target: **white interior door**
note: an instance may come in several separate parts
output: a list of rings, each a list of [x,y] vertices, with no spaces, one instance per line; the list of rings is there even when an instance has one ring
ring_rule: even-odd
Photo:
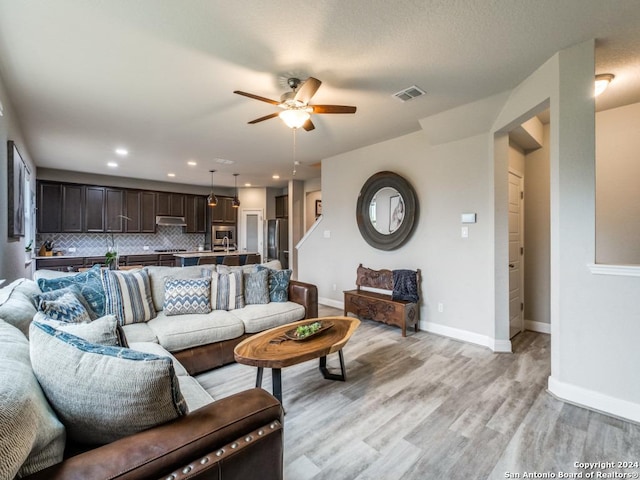
[[[240,221],[239,248],[248,252],[257,252],[264,256],[263,247],[264,230],[263,225],[263,211],[260,209],[243,209],[241,212]]]
[[[509,245],[509,307],[510,329],[510,338],[524,330],[524,296],[523,292],[524,274],[523,258],[524,254],[524,224],[523,220],[524,212],[523,208],[524,198],[524,180],[522,174],[510,169],[509,174],[508,203]]]

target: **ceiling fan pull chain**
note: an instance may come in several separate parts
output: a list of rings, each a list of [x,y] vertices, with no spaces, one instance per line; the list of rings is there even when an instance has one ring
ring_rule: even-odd
[[[297,128],[293,128],[293,176],[297,175],[296,174],[296,134]]]

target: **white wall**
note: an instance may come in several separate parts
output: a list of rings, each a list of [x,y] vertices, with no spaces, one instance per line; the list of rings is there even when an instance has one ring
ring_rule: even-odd
[[[16,116],[1,78],[0,80],[0,101],[3,106],[3,116],[0,116],[0,279],[5,279],[9,282],[21,277],[31,277],[31,265],[25,265],[25,251],[24,236],[17,239],[8,239],[8,198],[7,193],[8,189],[7,168],[8,153],[7,144],[8,139],[14,141],[23,159],[31,173],[31,189],[35,191],[36,167],[30,156],[19,126],[19,120]]]
[[[640,118],[640,103],[600,112],[596,116],[596,259],[598,263],[609,264],[631,264],[640,265]]]
[[[432,147],[421,131],[341,155],[323,160],[322,178],[323,220],[299,251],[299,279],[317,284],[322,302],[338,306],[342,305],[344,290],[355,288],[356,267],[362,262],[366,267],[397,269],[401,268],[422,269],[421,298],[421,328],[462,337],[484,345],[489,345],[493,329],[493,319],[490,313],[492,264],[490,256],[484,254],[491,246],[491,225],[488,220],[492,206],[488,164],[488,135],[480,135]],[[365,242],[358,230],[355,213],[358,193],[369,176],[383,170],[393,171],[405,177],[416,190],[419,206],[419,216],[414,234],[406,244],[398,250],[389,252],[374,249]],[[478,213],[478,223],[470,226],[469,239],[462,239],[460,217],[463,212]],[[437,312],[437,303],[443,303],[444,312]]]
[[[342,290],[354,287],[356,265],[361,262],[372,268],[419,268],[423,270],[421,328],[485,344],[504,342],[508,335],[507,217],[506,213],[508,154],[506,132],[538,112],[550,107],[551,125],[549,133],[550,171],[550,316],[552,333],[550,391],[560,398],[640,422],[640,383],[637,371],[640,355],[636,340],[640,337],[640,305],[637,301],[640,277],[592,275],[588,265],[595,260],[595,170],[593,76],[593,40],[559,52],[511,92],[487,134],[480,134],[432,147],[421,131],[322,161],[323,221],[302,247],[299,258],[300,278],[318,284],[321,299],[340,305]],[[384,252],[371,248],[360,237],[354,214],[358,192],[369,176],[381,170],[392,170],[405,177],[416,187],[421,213],[413,238],[398,251]],[[460,212],[478,212],[478,223],[471,226],[468,240],[460,239]],[[439,314],[434,306],[442,301],[445,311]]]

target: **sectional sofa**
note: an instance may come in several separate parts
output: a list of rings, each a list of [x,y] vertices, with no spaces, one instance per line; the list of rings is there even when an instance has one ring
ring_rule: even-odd
[[[148,301],[156,313],[148,321],[128,323],[110,312],[93,321],[67,327],[37,311],[36,299],[47,297],[36,281],[21,278],[0,290],[0,479],[25,478],[250,478],[258,471],[263,479],[282,479],[282,406],[262,389],[250,389],[217,401],[190,376],[233,361],[233,347],[249,335],[283,323],[317,316],[317,289],[312,285],[289,280],[286,301],[242,304],[203,313],[184,314],[172,312],[164,292],[168,281],[189,287],[210,275],[200,267],[146,267],[142,276],[148,279]],[[209,272],[215,279],[210,286],[214,298],[230,286],[220,279],[255,273],[239,270],[232,272]],[[95,286],[88,280],[95,272],[84,275],[78,288],[86,293]],[[56,281],[58,274],[38,273],[41,286]],[[100,345],[83,328],[100,330],[100,339],[110,338]],[[271,276],[278,266],[268,265],[261,268]],[[139,375],[141,369],[152,371]],[[66,277],[72,283],[77,277]]]

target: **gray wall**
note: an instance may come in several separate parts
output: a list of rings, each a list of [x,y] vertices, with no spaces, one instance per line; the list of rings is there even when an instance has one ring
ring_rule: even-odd
[[[31,173],[31,189],[35,191],[36,168],[32,160],[20,129],[19,122],[4,86],[2,79],[0,77],[0,101],[3,106],[3,116],[0,116],[0,279],[5,279],[9,282],[18,278],[31,276],[32,265],[26,263],[24,238],[8,238],[8,200],[7,191],[8,187],[7,170],[7,141],[11,140],[15,142],[21,156]]]

